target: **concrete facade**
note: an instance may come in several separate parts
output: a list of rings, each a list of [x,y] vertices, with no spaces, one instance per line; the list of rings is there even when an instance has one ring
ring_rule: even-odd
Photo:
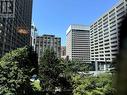
[[[67,38],[66,41],[67,39],[66,44],[66,56],[68,56],[70,60],[78,61],[83,62],[89,62],[90,60],[90,35],[89,28],[88,26],[80,25],[70,25],[70,26],[67,31],[66,36]]]
[[[61,38],[59,37],[55,37],[55,35],[45,35],[41,36],[38,36],[37,39],[36,46],[36,50],[38,54],[39,59],[43,54],[45,50],[45,49],[49,48],[54,50],[56,54],[56,55],[59,59],[61,56]]]
[[[110,64],[116,57],[118,53],[119,49],[119,33],[118,33],[121,23],[121,22],[125,16],[125,15],[127,11],[127,4],[125,0],[120,0],[117,4],[113,6],[110,10],[103,15],[90,26],[90,46],[91,54],[90,58],[91,56],[91,61],[95,63],[96,63],[97,61],[99,70],[106,70],[104,69],[109,68]]]
[[[66,46],[61,46],[61,58],[66,59]]]

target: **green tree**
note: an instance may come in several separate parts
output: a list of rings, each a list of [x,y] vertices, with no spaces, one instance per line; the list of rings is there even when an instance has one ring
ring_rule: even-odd
[[[3,56],[0,60],[0,61],[7,62],[18,62],[17,66],[18,65],[21,69],[23,66],[24,70],[24,71],[28,72],[26,73],[32,76],[33,74],[37,74],[38,72],[38,65],[37,56],[36,52],[33,51],[32,47],[26,46],[27,47],[17,49],[9,53],[6,53],[5,56]]]
[[[103,75],[95,76],[85,76],[75,75],[77,76],[73,77],[74,85],[73,84],[74,88],[73,93],[75,95],[114,95],[115,90],[112,85],[112,76],[109,74],[101,74]]]
[[[26,47],[22,48],[20,48],[9,53],[5,54],[5,56],[3,56],[0,60],[0,94],[3,95],[29,95],[27,94],[32,93],[32,88],[30,83],[30,79],[33,74],[37,74],[37,70],[38,66],[36,57],[37,57],[35,53],[30,49],[32,48]]]
[[[39,74],[41,82],[41,86],[43,91],[43,95],[44,93],[48,93],[48,95],[51,95],[55,93],[56,87],[57,87],[61,88],[61,92],[64,93],[64,91],[66,92],[65,90],[69,89],[71,86],[71,85],[67,79],[66,76],[65,78],[63,73],[64,68],[64,64],[62,63],[61,62],[56,56],[56,54],[53,49],[46,49],[40,61],[39,70]],[[67,95],[69,94],[64,94]]]
[[[90,70],[90,66],[88,64],[74,61],[67,61],[64,63],[65,67],[64,71],[66,74],[66,75],[70,74],[68,75],[74,75],[78,73],[79,72],[86,72]]]

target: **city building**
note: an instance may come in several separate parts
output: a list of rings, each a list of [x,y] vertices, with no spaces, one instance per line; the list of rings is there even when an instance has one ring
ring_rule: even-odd
[[[90,62],[90,30],[89,32],[90,28],[88,26],[80,25],[70,25],[68,29],[67,28],[66,37],[67,37],[66,40],[66,56],[70,58],[68,59],[75,61],[86,62],[86,63]]]
[[[31,45],[33,48],[35,52],[36,49],[36,43],[37,33],[37,29],[35,25],[33,24],[32,23],[31,30]]]
[[[61,46],[61,58],[66,59],[66,46]]]
[[[36,46],[36,50],[38,54],[39,60],[40,58],[43,54],[43,53],[45,50],[45,49],[49,48],[54,50],[56,54],[56,55],[59,59],[61,56],[61,38],[59,37],[55,37],[55,35],[45,35],[41,36],[38,36],[37,39]]]
[[[119,50],[119,33],[118,33],[121,23],[121,22],[125,16],[127,9],[127,4],[125,0],[120,0],[117,4],[113,6],[110,10],[103,15],[90,26],[90,45],[91,57],[90,55],[92,63],[95,63],[95,67],[96,65],[97,69],[102,70],[106,70],[110,67],[110,63],[115,59],[117,54]]]
[[[0,57],[2,57],[5,53],[15,49],[18,48],[28,45],[30,45],[31,26],[32,10],[32,0],[0,0],[0,2],[3,2],[1,6],[0,7]],[[6,13],[7,14],[2,14],[2,12]],[[11,13],[11,8],[13,10]],[[10,12],[5,12],[8,11]],[[9,7],[10,9],[8,9]],[[6,5],[8,6],[5,6]],[[6,7],[8,8],[5,8]]]

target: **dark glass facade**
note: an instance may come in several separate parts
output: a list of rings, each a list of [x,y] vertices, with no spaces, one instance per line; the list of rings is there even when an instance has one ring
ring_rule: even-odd
[[[13,5],[13,10],[14,8],[13,12],[14,16],[12,17],[7,16],[9,15],[3,16],[5,15],[1,16],[0,17],[0,26],[1,24],[0,29],[0,57],[2,57],[5,53],[15,49],[18,48],[28,45],[30,45],[30,39],[31,31],[31,27],[32,11],[32,0],[9,0],[14,2]],[[27,35],[24,35],[18,32],[17,29],[19,27],[25,27],[28,31]],[[2,7],[1,5],[0,7]]]

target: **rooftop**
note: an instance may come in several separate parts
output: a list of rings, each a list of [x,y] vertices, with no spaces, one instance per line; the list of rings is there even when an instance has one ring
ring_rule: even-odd
[[[71,30],[73,29],[78,30],[90,30],[90,27],[85,25],[73,24],[71,25],[70,25],[66,32],[67,35],[70,31]]]

